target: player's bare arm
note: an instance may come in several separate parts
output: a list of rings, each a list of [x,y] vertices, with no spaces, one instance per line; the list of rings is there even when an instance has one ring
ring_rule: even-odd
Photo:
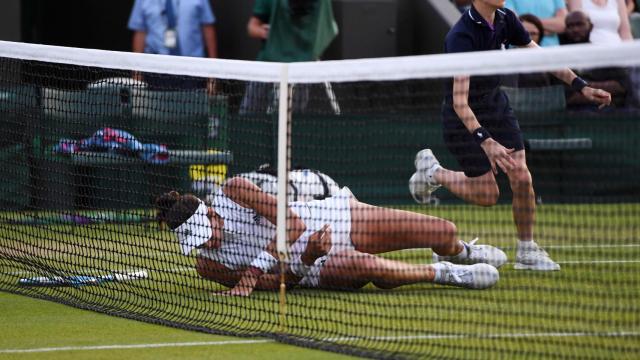
[[[280,282],[280,278],[279,274],[271,273],[265,273],[252,266],[239,270],[234,271],[214,261],[214,268],[209,268],[205,270],[198,266],[200,275],[206,277],[203,273],[208,275],[212,273],[215,274],[215,281],[232,288],[227,291],[219,291],[214,293],[215,295],[248,296],[252,293],[254,289],[265,290],[275,290],[279,288]],[[319,258],[327,254],[331,248],[331,230],[328,224],[313,234],[309,236],[309,244],[302,255],[301,259],[305,265],[310,266]],[[298,282],[300,278],[292,273],[290,269],[286,268],[285,281],[289,284]],[[210,267],[210,261],[205,264]],[[271,244],[275,244],[275,240]]]
[[[251,182],[241,177],[235,177],[228,180],[223,187],[223,192],[234,201],[244,207],[253,209],[260,215],[264,217],[273,224],[276,225],[277,201],[275,197],[262,191],[260,188]],[[306,230],[306,226],[297,214],[288,208],[287,219],[287,240],[290,246]]]

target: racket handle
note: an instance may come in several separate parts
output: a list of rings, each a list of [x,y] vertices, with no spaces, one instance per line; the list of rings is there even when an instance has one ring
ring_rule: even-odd
[[[97,285],[104,282],[111,281],[117,282],[122,281],[136,280],[148,278],[148,273],[145,269],[139,271],[124,273],[117,273],[101,276],[85,276],[81,275],[64,277],[59,276],[49,277],[35,277],[19,279],[19,285],[24,286],[76,286]]]
[[[39,277],[23,278],[19,279],[19,285],[24,286],[55,286],[68,285],[68,282],[62,277],[56,276],[58,277]]]
[[[93,276],[73,276],[65,277],[56,276],[52,277],[40,277],[24,278],[19,280],[19,285],[26,286],[76,286],[93,285],[101,283],[104,280],[99,277]]]
[[[148,278],[148,272],[145,270],[142,270],[138,271],[132,272],[121,274],[123,273],[115,273],[109,276],[113,277],[112,278],[111,281],[121,281],[138,280]]]

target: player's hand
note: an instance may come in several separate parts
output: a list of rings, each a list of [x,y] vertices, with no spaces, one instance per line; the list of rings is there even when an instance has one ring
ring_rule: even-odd
[[[329,224],[325,224],[322,228],[311,235],[309,237],[308,243],[304,253],[302,254],[301,259],[305,265],[311,266],[315,261],[317,259],[328,254],[331,249],[332,245],[331,234],[331,229]]]
[[[512,169],[516,167],[517,165],[515,161],[511,155],[515,150],[506,148],[492,138],[490,138],[482,142],[481,146],[488,158],[490,162],[493,173],[497,175],[497,169],[498,167],[504,171],[502,172],[508,173]]]
[[[582,89],[582,94],[590,101],[595,103],[599,105],[598,108],[600,109],[611,104],[611,94],[605,90],[593,88],[587,86]]]
[[[213,295],[224,296],[241,296],[245,297],[250,295],[254,289],[259,279],[260,275],[255,273],[253,267],[248,267],[244,272],[239,280],[233,288],[227,291],[219,291],[213,292]],[[258,272],[261,273],[261,271]]]
[[[254,288],[257,281],[257,277],[255,277],[255,280],[251,279],[244,278],[239,281],[234,287],[228,290],[217,291],[213,292],[213,295],[218,296],[238,296],[245,297],[249,296],[252,292]]]

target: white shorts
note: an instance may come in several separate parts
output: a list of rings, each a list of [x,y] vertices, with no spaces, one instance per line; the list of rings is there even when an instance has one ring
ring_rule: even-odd
[[[323,200],[316,200],[308,202],[297,202],[291,203],[291,209],[300,216],[306,225],[306,232],[291,246],[290,257],[293,261],[299,258],[306,248],[309,236],[322,228],[325,224],[329,224],[331,231],[332,247],[328,254],[317,259],[310,269],[306,276],[298,284],[304,287],[318,287],[320,277],[320,273],[325,263],[333,254],[346,250],[354,250],[355,248],[350,236],[351,230],[351,216],[350,201],[354,196],[347,187],[343,187],[338,193],[331,197]]]

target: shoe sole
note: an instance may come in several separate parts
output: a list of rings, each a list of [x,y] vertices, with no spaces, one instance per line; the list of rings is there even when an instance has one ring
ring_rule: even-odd
[[[479,261],[477,262],[472,262],[458,261],[454,258],[444,256],[442,257],[434,253],[432,256],[432,261],[433,263],[444,261],[462,265],[487,264],[492,266],[498,269],[502,266],[507,263],[508,259],[505,253],[498,249],[501,253],[497,253],[493,258],[486,262]]]
[[[433,186],[426,183],[427,182],[417,180],[419,175],[416,171],[409,180],[409,189],[410,193],[415,201],[420,204],[429,204],[431,199],[431,194],[440,186]],[[422,187],[423,192],[418,190],[418,187]]]
[[[430,157],[435,159],[435,157],[432,152],[431,149],[423,149],[416,154],[414,161],[414,166],[417,171],[420,171],[417,166],[419,161],[420,160],[426,157]],[[423,156],[420,155],[424,153],[429,155]],[[422,169],[425,170],[427,169]]]
[[[545,271],[557,271],[561,270],[560,266],[558,265],[557,267],[553,266],[553,267],[548,266],[532,265],[520,263],[515,263],[514,265],[514,269],[517,270],[524,270]]]

